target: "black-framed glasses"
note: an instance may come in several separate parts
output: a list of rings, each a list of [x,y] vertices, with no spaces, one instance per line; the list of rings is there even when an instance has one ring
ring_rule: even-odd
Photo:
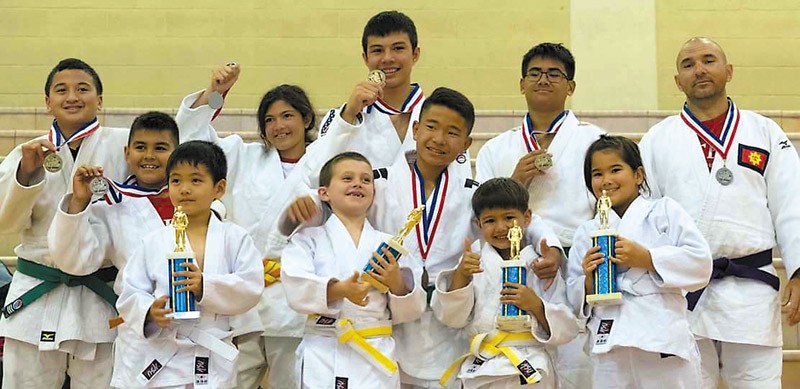
[[[530,68],[527,73],[525,77],[530,79],[534,81],[538,81],[544,74],[548,81],[552,83],[556,83],[560,82],[565,79],[567,79],[567,75],[559,69],[555,68],[548,69],[547,71],[537,68]]]

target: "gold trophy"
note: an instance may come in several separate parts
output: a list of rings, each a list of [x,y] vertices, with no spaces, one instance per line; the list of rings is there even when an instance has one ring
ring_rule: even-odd
[[[604,254],[604,262],[600,264],[594,272],[593,277],[594,293],[586,296],[586,300],[588,304],[608,305],[614,305],[622,303],[622,296],[619,291],[616,278],[617,274],[616,265],[609,258],[615,256],[616,230],[609,228],[609,216],[612,206],[611,200],[607,195],[605,189],[600,197],[597,202],[597,210],[600,226],[598,230],[592,231],[590,235],[592,239],[593,246],[600,246],[600,252]]]
[[[175,231],[175,251],[166,255],[169,263],[169,281],[170,285],[169,292],[171,313],[170,316],[174,319],[199,319],[200,313],[196,306],[195,298],[193,293],[189,291],[177,291],[185,287],[185,285],[174,285],[175,281],[185,280],[186,276],[174,276],[174,273],[187,270],[181,264],[187,262],[194,263],[194,253],[186,250],[186,229],[188,226],[188,217],[182,210],[182,206],[177,206],[172,219],[171,224]]]
[[[520,259],[521,243],[523,235],[523,230],[518,225],[516,220],[513,220],[514,226],[509,229],[507,236],[510,243],[509,259],[502,261],[501,265],[502,271],[502,284],[509,283],[527,284],[527,272],[526,261]],[[500,315],[496,317],[496,324],[498,329],[509,332],[520,332],[529,331],[531,327],[531,316],[513,304],[502,303]]]
[[[402,255],[407,255],[408,251],[403,246],[404,240],[411,231],[421,220],[424,209],[424,205],[414,209],[408,214],[406,223],[400,231],[386,242],[381,243],[377,250],[378,254],[385,257],[386,250],[393,254],[398,262]],[[364,268],[361,276],[361,280],[368,283],[382,293],[387,293],[388,287],[377,280],[371,275],[373,268],[372,260],[370,260]]]

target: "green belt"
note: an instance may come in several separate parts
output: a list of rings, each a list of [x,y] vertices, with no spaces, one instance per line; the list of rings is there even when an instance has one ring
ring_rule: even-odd
[[[29,261],[18,257],[17,266],[18,272],[43,281],[43,282],[2,308],[3,317],[7,318],[12,315],[50,291],[63,284],[69,287],[84,286],[90,289],[102,298],[114,308],[118,297],[107,283],[115,280],[118,270],[114,267],[103,268],[89,275],[83,276],[75,276],[64,273],[58,269]]]

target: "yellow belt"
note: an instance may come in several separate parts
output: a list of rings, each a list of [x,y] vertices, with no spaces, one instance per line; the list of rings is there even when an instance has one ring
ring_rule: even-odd
[[[281,267],[279,258],[275,259],[265,258],[262,260],[264,268],[264,286],[267,287],[271,285],[276,282],[280,282],[280,275]]]
[[[379,326],[359,329],[355,329],[350,321],[346,319],[340,319],[336,321],[335,329],[337,338],[340,343],[347,344],[371,363],[386,374],[390,376],[396,373],[398,368],[396,362],[389,358],[380,351],[367,342],[366,338],[382,337],[391,336],[392,330],[392,326]]]
[[[541,375],[527,360],[523,359],[513,347],[504,345],[513,342],[533,341],[534,337],[530,332],[516,333],[511,333],[497,330],[492,332],[480,334],[473,337],[470,344],[470,351],[456,359],[445,371],[439,381],[442,386],[448,386],[454,381],[461,366],[466,358],[473,356],[484,361],[491,359],[502,353],[508,358],[511,363],[525,379],[527,384],[537,383],[542,379]]]

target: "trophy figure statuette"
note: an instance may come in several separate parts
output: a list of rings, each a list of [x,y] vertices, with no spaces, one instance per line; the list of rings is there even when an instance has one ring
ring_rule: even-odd
[[[404,239],[421,220],[424,209],[424,205],[414,209],[408,214],[406,222],[400,231],[386,242],[381,243],[376,252],[385,257],[386,250],[392,253],[398,261],[402,255],[407,255],[408,251],[403,246]],[[382,293],[388,292],[388,287],[370,275],[373,271],[373,262],[370,260],[364,268],[361,276],[361,280],[368,283]]]
[[[183,211],[181,206],[177,206],[172,219],[171,224],[175,231],[175,251],[167,254],[169,273],[169,281],[170,285],[169,289],[170,307],[171,310],[170,317],[174,319],[198,319],[200,316],[193,293],[189,291],[177,291],[185,287],[185,285],[175,285],[174,282],[186,279],[184,276],[174,276],[174,273],[187,270],[181,264],[187,262],[194,263],[194,253],[186,250],[186,229],[188,226],[188,217]]]
[[[502,271],[502,284],[509,283],[515,283],[527,286],[527,271],[526,260],[520,259],[521,243],[523,235],[523,231],[515,219],[512,226],[507,233],[507,237],[510,243],[509,254],[509,259],[502,261],[501,265]],[[500,313],[496,318],[496,325],[499,330],[510,332],[523,332],[530,331],[532,324],[531,317],[527,312],[512,304],[502,303],[500,309]]]
[[[593,277],[593,294],[587,295],[586,300],[587,304],[608,305],[622,304],[622,295],[619,291],[617,283],[617,266],[609,258],[615,256],[615,246],[617,238],[615,230],[609,227],[609,216],[612,206],[611,200],[607,195],[604,189],[602,195],[597,202],[597,211],[599,218],[599,229],[591,232],[592,246],[600,246],[600,252],[605,255],[604,262],[600,264],[594,272]]]

